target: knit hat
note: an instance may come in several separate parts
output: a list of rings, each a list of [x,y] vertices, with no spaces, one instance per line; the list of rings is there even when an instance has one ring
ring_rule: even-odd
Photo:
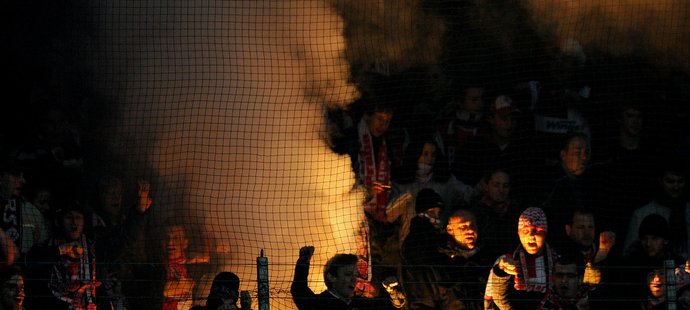
[[[534,227],[538,228],[542,228],[544,231],[548,231],[547,219],[546,215],[542,209],[535,207],[530,207],[523,211],[519,218],[518,223],[518,231],[520,231],[524,228]]]
[[[422,213],[432,208],[439,208],[443,209],[444,207],[442,198],[434,190],[426,188],[420,191],[417,196],[415,206],[415,211],[417,214]]]
[[[505,115],[513,113],[518,113],[522,112],[515,106],[515,104],[511,98],[505,95],[499,95],[495,100],[490,107],[491,114],[500,114]]]
[[[643,219],[640,225],[638,234],[640,238],[646,235],[658,236],[668,240],[669,236],[669,229],[667,221],[661,216],[657,214],[650,214]]]

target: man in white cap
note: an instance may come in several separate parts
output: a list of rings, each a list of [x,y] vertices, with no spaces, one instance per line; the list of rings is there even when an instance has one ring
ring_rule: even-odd
[[[526,179],[537,164],[532,150],[528,143],[528,137],[524,135],[525,130],[519,130],[518,123],[521,116],[521,112],[514,101],[509,96],[501,95],[496,97],[490,106],[486,121],[489,126],[487,131],[468,140],[463,150],[459,153],[460,159],[456,164],[457,170],[461,180],[468,184],[476,184],[487,171],[499,168],[509,172],[515,179]],[[523,189],[519,189],[516,193],[520,193]]]

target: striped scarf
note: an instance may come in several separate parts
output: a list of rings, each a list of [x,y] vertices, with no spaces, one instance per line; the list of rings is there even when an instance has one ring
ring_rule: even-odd
[[[367,123],[363,120],[358,124],[358,133],[361,146],[359,157],[360,165],[360,177],[362,178],[364,186],[368,189],[373,188],[375,183],[390,186],[390,161],[389,163],[387,148],[385,138],[377,150],[374,149],[372,138]],[[384,190],[377,193],[378,194],[366,203],[365,210],[376,220],[380,222],[386,222],[385,208],[387,204],[388,196],[388,191]],[[378,155],[378,162],[374,154],[374,150]]]
[[[556,259],[556,255],[546,243],[544,246],[544,253],[541,255],[531,255],[525,252],[521,245],[510,255],[507,256],[517,261],[518,265],[518,273],[515,277],[515,281],[514,287],[516,290],[527,291],[534,291],[542,293],[547,292],[549,275],[553,269],[553,265]]]
[[[2,217],[0,220],[0,229],[5,232],[15,244],[19,248],[21,249],[22,243],[22,223],[21,212],[20,207],[22,203],[21,200],[10,198],[5,200],[4,201],[4,207],[2,211]]]
[[[186,265],[186,255],[183,254],[183,256],[175,260],[166,262],[166,282],[177,282],[184,279],[188,278],[187,270]],[[170,296],[166,297],[163,303],[163,310],[176,310],[182,307],[187,301],[191,299],[191,296]]]
[[[96,289],[101,283],[96,280],[96,270],[95,249],[83,233],[79,242],[84,250],[83,255],[77,260],[72,260],[66,257],[61,257],[59,262],[52,267],[51,275],[49,285],[53,295],[59,299],[67,303],[69,310],[96,310]],[[64,240],[51,239],[49,243],[52,247],[64,243]]]

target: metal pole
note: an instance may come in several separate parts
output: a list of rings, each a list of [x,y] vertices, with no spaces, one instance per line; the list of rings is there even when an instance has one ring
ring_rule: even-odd
[[[268,271],[268,259],[264,255],[263,249],[261,249],[259,258],[257,256],[257,276],[258,294],[258,298],[259,310],[270,310],[269,301],[269,294]]]
[[[664,260],[665,268],[665,274],[666,296],[667,310],[677,310],[676,297],[676,285],[675,268],[675,264],[674,260]]]

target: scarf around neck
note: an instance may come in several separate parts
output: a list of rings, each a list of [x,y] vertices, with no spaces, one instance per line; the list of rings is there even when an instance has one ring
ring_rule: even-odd
[[[166,281],[171,282],[175,282],[179,281],[188,277],[186,266],[186,256],[184,253],[182,256],[174,260],[168,260],[167,257],[165,262],[166,270]],[[189,298],[182,296],[179,297],[166,297],[163,302],[163,310],[176,310],[179,308],[178,305],[184,304]]]
[[[83,233],[79,241],[84,250],[82,257],[76,260],[72,260],[66,257],[61,257],[58,263],[52,267],[49,285],[53,295],[57,298],[67,303],[69,310],[96,310],[96,289],[101,283],[96,280],[96,269],[95,250]],[[55,239],[49,241],[50,245],[56,246],[65,242]]]
[[[553,269],[553,265],[556,259],[556,255],[550,248],[548,244],[544,244],[542,254],[534,255],[528,254],[520,244],[512,255],[507,255],[518,263],[518,272],[514,280],[514,289],[522,291],[546,293],[547,292],[549,275]]]
[[[0,227],[12,240],[20,250],[22,246],[22,222],[20,206],[21,206],[21,200],[13,198],[4,199],[4,205],[2,217],[2,220],[0,220]]]
[[[385,139],[381,138],[381,144],[377,150],[374,150],[373,138],[366,123],[363,118],[358,125],[358,133],[361,146],[359,155],[360,167],[360,177],[362,178],[364,186],[369,189],[374,187],[374,183],[378,183],[382,185],[390,186],[390,164],[387,152],[387,147]],[[386,222],[385,208],[387,204],[388,196],[388,191],[384,190],[379,192],[370,200],[366,204],[365,210],[379,222]],[[378,161],[374,153],[378,154]]]
[[[449,239],[445,248],[439,249],[440,252],[448,255],[451,259],[460,258],[467,260],[478,253],[480,249],[476,246],[470,250],[462,247],[458,245],[454,239],[450,238]]]

